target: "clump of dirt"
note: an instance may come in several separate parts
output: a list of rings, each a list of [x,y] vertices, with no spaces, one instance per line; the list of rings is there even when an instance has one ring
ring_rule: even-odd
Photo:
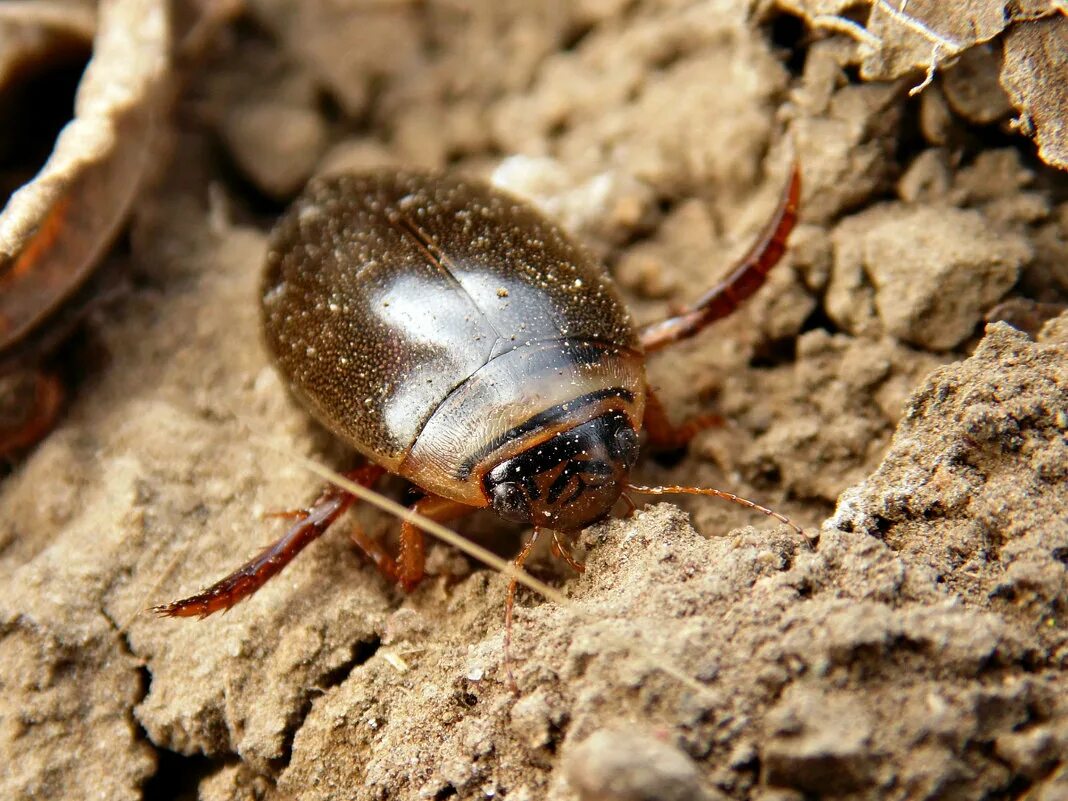
[[[449,596],[444,620],[423,623],[389,647],[417,653],[407,673],[376,657],[318,702],[300,732],[279,789],[293,793],[342,784],[353,753],[369,754],[356,798],[441,796],[543,798],[658,797],[621,784],[625,775],[599,765],[631,750],[656,754],[648,771],[664,770],[665,793],[679,781],[699,793],[745,796],[768,786],[839,795],[877,791],[908,796],[951,793],[968,798],[1018,785],[1024,775],[1053,789],[1068,778],[1060,754],[1068,739],[1068,640],[1061,625],[1068,599],[1064,581],[1066,428],[1056,413],[1068,400],[1062,378],[1068,342],[1033,342],[1001,324],[992,328],[973,358],[933,373],[913,396],[886,458],[871,478],[846,492],[812,553],[787,528],[761,532],[751,526],[708,541],[673,506],[663,505],[586,531],[587,575],[569,585],[574,609],[544,604],[522,611],[517,629],[519,699],[499,692],[501,632],[492,617],[471,618],[471,595],[486,597],[486,578],[478,573]],[[676,670],[698,681],[691,687],[667,673]],[[650,781],[635,765],[634,785]],[[499,581],[488,596],[501,598]]]
[[[885,0],[775,0],[775,4],[805,19],[812,26],[846,35],[858,44],[848,57],[865,80],[888,80],[915,77],[910,94],[917,94],[933,85],[937,74],[945,73],[926,100],[933,105],[947,104],[959,117],[981,126],[1006,119],[1013,107],[1020,115],[1011,126],[1036,140],[1040,157],[1049,164],[1068,169],[1068,92],[1064,80],[1064,53],[1068,43],[1068,21],[1063,4],[1057,0],[950,2],[927,0],[895,4]]]
[[[626,799],[990,797],[1001,794],[1051,800],[1068,792],[1068,313],[1068,182],[1003,127],[1012,111],[989,80],[966,82],[954,69],[989,77],[1002,47],[1030,18],[996,29],[911,98],[924,66],[898,52],[894,75],[871,74],[855,32],[815,18],[846,13],[888,41],[887,19],[863,17],[864,3],[789,4],[798,16],[726,2],[521,2],[333,3],[250,0],[245,17],[222,31],[177,108],[169,175],[139,205],[124,260],[131,287],[90,320],[96,349],[109,355],[80,385],[63,424],[0,485],[0,755],[4,798],[175,797],[175,786],[206,799]],[[650,360],[650,380],[676,420],[698,411],[722,414],[725,425],[701,433],[678,465],[640,464],[642,482],[717,486],[764,502],[805,524],[811,539],[739,507],[702,500],[655,505],[587,529],[575,546],[588,568],[578,577],[543,553],[532,564],[571,598],[565,607],[521,591],[512,646],[518,694],[510,692],[502,663],[505,580],[432,543],[430,579],[406,597],[357,557],[339,524],[245,605],[201,622],[156,619],[142,610],[214,581],[275,535],[263,514],[313,498],[317,484],[284,451],[304,452],[340,467],[352,459],[291,400],[261,345],[257,293],[267,230],[278,208],[312,172],[400,164],[462,168],[530,196],[603,256],[642,322],[696,298],[746,249],[778,198],[792,155],[803,168],[802,218],[785,261],[746,307],[699,337]],[[361,508],[354,517],[373,535],[386,537],[396,523]],[[475,525],[505,552],[518,542],[493,522]]]

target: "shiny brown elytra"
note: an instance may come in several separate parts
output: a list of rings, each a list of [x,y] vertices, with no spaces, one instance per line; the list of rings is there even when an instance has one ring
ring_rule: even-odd
[[[369,487],[386,472],[405,477],[425,493],[413,508],[441,522],[483,507],[535,528],[514,562],[521,566],[540,530],[552,530],[554,551],[576,566],[561,538],[607,516],[625,489],[655,494],[685,492],[725,497],[789,522],[782,516],[722,491],[683,487],[642,488],[628,483],[643,427],[651,448],[678,449],[708,420],[673,428],[645,380],[645,354],[691,336],[732,311],[761,286],[781,256],[797,215],[801,179],[796,165],[776,211],[750,252],[689,310],[638,330],[607,271],[563,231],[523,201],[480,182],[455,175],[386,170],[314,180],[282,218],[271,236],[261,298],[267,345],[293,392],[319,421],[368,460],[348,476]],[[353,504],[354,495],[328,486],[310,508],[291,514],[296,519],[284,536],[239,569],[198,595],[157,608],[171,616],[204,616],[229,607],[252,594]],[[410,590],[424,577],[424,534],[405,521],[396,558],[356,527],[351,537],[386,576]]]

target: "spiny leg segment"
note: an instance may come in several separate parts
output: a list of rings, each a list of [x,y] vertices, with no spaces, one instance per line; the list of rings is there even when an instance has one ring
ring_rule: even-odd
[[[226,610],[252,595],[277,574],[308,545],[320,536],[353,504],[355,496],[331,485],[325,488],[313,504],[301,512],[298,518],[283,536],[232,573],[196,595],[153,608],[157,614],[173,617],[206,617],[216,612]],[[384,471],[376,465],[365,465],[344,475],[351,480],[366,486],[372,486],[381,476]]]
[[[641,345],[646,352],[653,352],[675,342],[691,337],[713,322],[727,316],[762,286],[771,270],[780,260],[785,250],[786,241],[797,220],[801,188],[800,166],[795,162],[792,167],[791,176],[775,213],[752,248],[732,269],[725,278],[708,291],[688,310],[680,314],[646,326],[640,332]]]

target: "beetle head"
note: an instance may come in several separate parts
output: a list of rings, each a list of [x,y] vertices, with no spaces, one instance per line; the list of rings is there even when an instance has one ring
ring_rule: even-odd
[[[507,519],[561,531],[576,531],[607,516],[620,495],[638,456],[638,435],[627,416],[618,412],[610,412],[562,432],[499,464],[484,475],[483,486],[493,509]]]

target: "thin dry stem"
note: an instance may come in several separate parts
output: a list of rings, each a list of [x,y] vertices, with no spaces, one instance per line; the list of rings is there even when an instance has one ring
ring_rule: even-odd
[[[558,604],[567,605],[567,598],[556,590],[488,550],[440,524],[368,488],[351,481],[338,473],[315,461],[301,455],[282,450],[269,443],[262,443],[273,450],[280,451],[300,465],[334,485],[352,494],[361,500],[387,512],[403,521],[408,522],[535,591]]]

